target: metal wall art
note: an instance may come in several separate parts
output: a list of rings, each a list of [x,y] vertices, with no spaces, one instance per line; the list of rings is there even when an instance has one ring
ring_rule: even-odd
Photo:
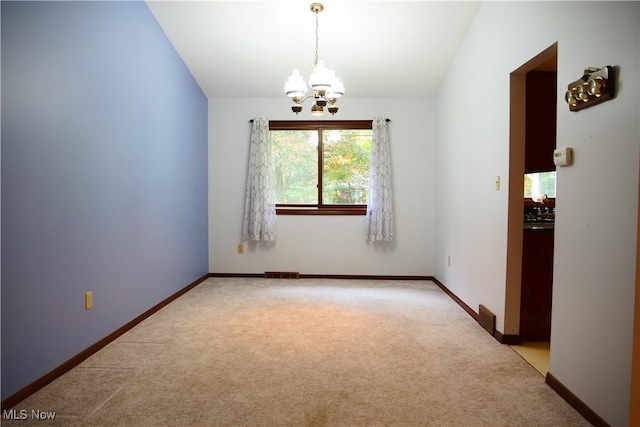
[[[612,66],[606,66],[600,69],[592,67],[584,69],[584,74],[580,79],[568,84],[564,99],[569,106],[570,111],[576,111],[593,106],[613,98],[614,97],[615,83]]]

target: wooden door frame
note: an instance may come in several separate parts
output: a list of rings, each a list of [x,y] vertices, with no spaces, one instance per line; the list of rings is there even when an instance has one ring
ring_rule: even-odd
[[[636,271],[635,292],[634,327],[633,338],[632,365],[631,378],[630,408],[629,421],[629,426],[640,426],[640,184],[639,189],[638,198],[639,206],[637,222],[638,226],[637,237]]]
[[[510,74],[510,130],[509,153],[509,183],[508,206],[507,247],[505,305],[504,327],[503,336],[508,340],[515,336],[515,341],[519,340],[520,321],[520,307],[522,272],[523,229],[523,195],[525,164],[525,132],[526,110],[526,73],[542,66],[557,56],[557,42],[549,47]]]

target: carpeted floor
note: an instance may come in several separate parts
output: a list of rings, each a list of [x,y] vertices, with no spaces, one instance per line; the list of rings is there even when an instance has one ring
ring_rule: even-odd
[[[510,348],[497,342],[431,281],[396,281],[210,278],[137,326],[57,380],[13,408],[29,415],[27,420],[2,420],[2,425],[113,426],[575,426],[590,425],[546,384],[543,377]],[[55,420],[44,421],[32,419],[32,410],[55,412]]]

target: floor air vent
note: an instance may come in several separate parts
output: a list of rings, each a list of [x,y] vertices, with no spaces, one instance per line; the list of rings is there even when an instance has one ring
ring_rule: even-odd
[[[264,278],[280,278],[295,279],[299,279],[299,272],[275,272],[271,271],[273,272],[265,272],[264,274]]]
[[[493,336],[495,336],[496,316],[484,306],[481,303],[479,306],[479,316],[478,320],[479,324]]]

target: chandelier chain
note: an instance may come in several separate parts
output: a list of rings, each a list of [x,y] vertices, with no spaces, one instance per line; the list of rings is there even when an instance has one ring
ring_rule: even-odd
[[[315,60],[313,66],[316,67],[318,63],[319,53],[319,34],[318,29],[319,25],[318,24],[319,20],[318,17],[319,11],[317,8],[315,11],[316,28],[315,29]]]

